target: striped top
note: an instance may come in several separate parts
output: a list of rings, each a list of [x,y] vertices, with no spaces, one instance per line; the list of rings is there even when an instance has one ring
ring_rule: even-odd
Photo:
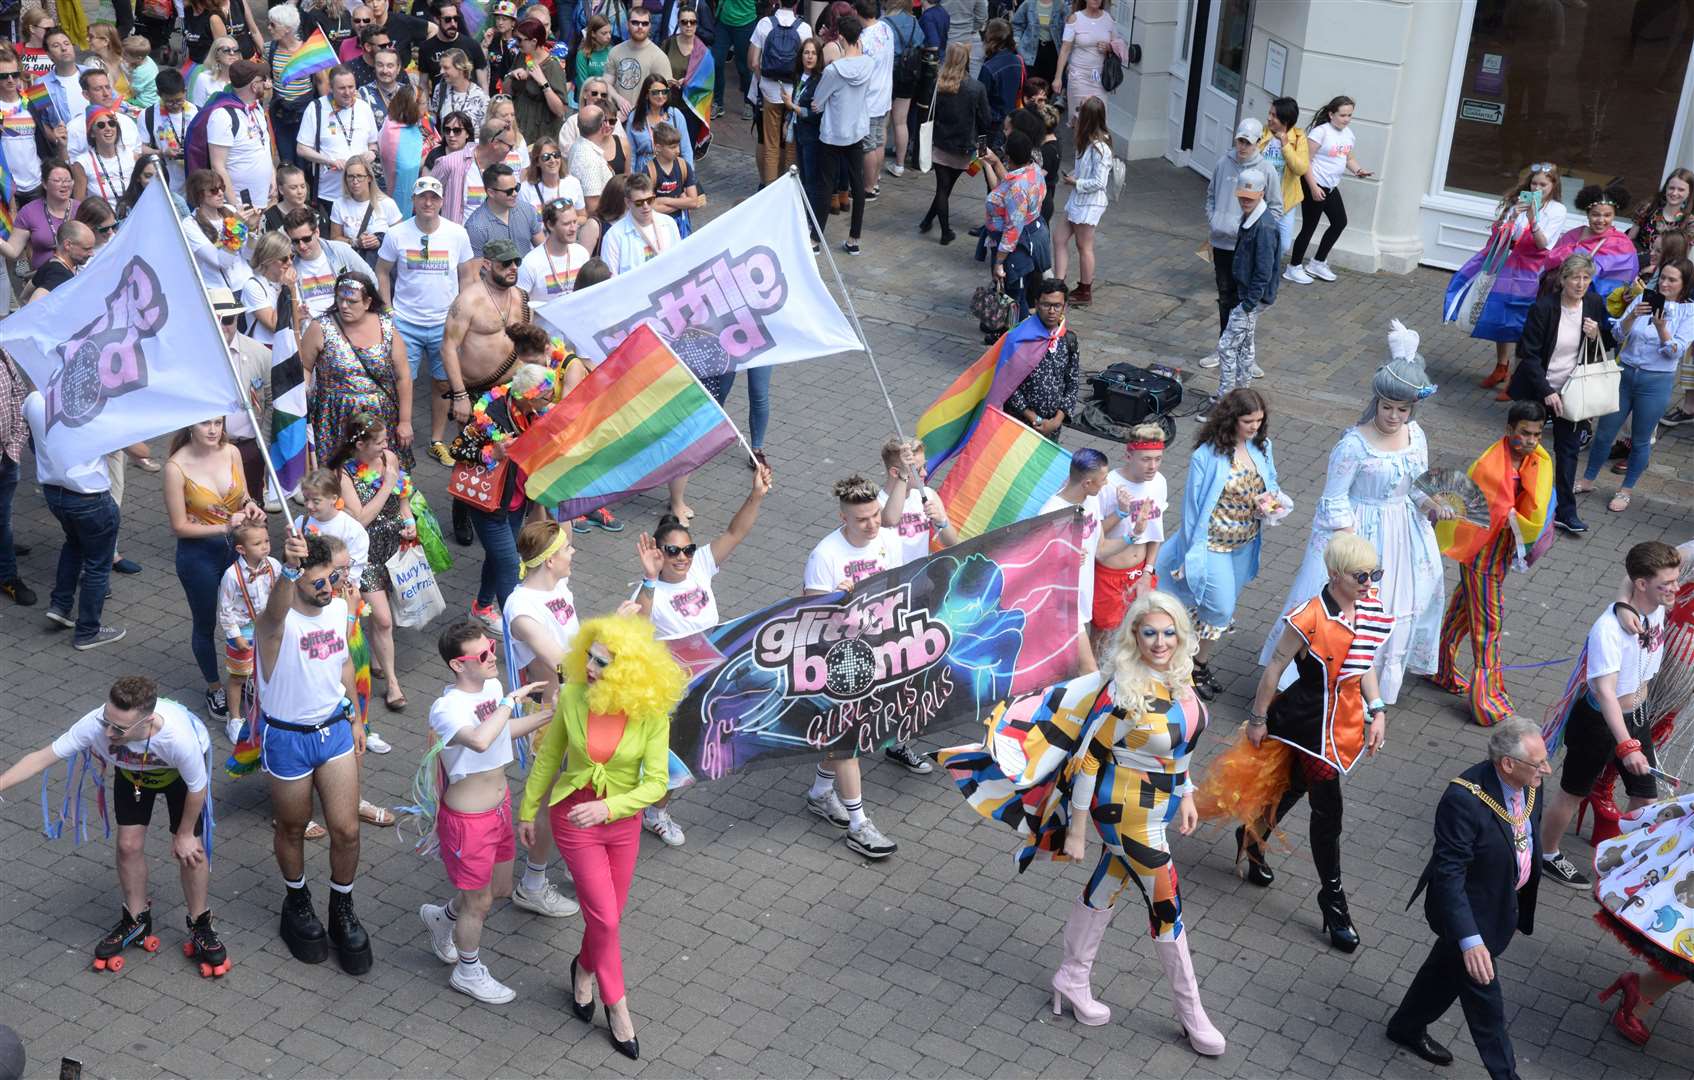
[[[289,63],[304,45],[298,44],[294,50],[284,50],[273,42],[269,51],[269,64],[274,97],[288,103],[298,102],[312,96],[314,89],[311,75],[300,76],[293,79],[285,79],[284,74]]]

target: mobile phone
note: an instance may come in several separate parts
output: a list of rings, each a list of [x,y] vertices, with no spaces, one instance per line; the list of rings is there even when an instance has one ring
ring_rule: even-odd
[[[239,193],[241,197],[244,210],[252,208],[255,205],[252,200],[248,189],[241,189]]]
[[[1648,303],[1653,314],[1658,315],[1662,314],[1666,300],[1665,294],[1654,288],[1648,288],[1643,293],[1643,299]]]
[[[74,1058],[62,1057],[60,1065],[59,1080],[82,1080],[82,1063]]]
[[[988,150],[988,140],[986,136],[978,136],[976,142],[976,156],[980,157]]]

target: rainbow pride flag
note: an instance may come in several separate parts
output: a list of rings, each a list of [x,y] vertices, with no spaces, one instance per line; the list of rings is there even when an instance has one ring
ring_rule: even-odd
[[[715,62],[710,50],[698,38],[690,57],[681,92],[684,108],[684,117],[696,160],[704,156],[711,143],[711,117],[713,101]]]
[[[961,373],[920,416],[915,433],[925,446],[928,472],[933,473],[968,444],[987,407],[998,408],[1035,368],[1050,347],[1065,331],[1064,324],[1051,333],[1034,313],[1005,334],[975,362]]]
[[[462,0],[458,7],[463,21],[463,31],[473,39],[480,40],[483,29],[489,24],[486,0]]]
[[[322,28],[318,26],[295,52],[284,67],[279,83],[286,83],[335,66],[339,61]]]
[[[29,86],[24,92],[22,96],[27,108],[33,109],[39,106],[45,106],[52,114],[57,112],[53,105],[50,93],[44,82],[38,80]],[[49,119],[54,119],[50,114]]]
[[[529,497],[570,517],[580,516],[637,492],[653,489],[690,472],[739,439],[732,421],[696,378],[649,326],[638,327],[571,393],[510,444],[507,457],[526,475],[525,489]]]
[[[1071,455],[1057,444],[992,406],[986,408],[969,440],[950,469],[938,493],[961,539],[967,539],[1036,515],[1046,501],[1063,487],[1068,477]]]
[[[10,238],[13,226],[12,201],[14,192],[14,186],[12,173],[5,159],[3,144],[4,140],[0,140],[0,238]]]
[[[1547,449],[1538,445],[1519,468],[1514,469],[1508,439],[1502,438],[1485,450],[1467,470],[1467,475],[1476,483],[1488,500],[1491,521],[1486,527],[1458,518],[1434,523],[1439,548],[1444,556],[1461,563],[1470,562],[1491,543],[1502,529],[1510,528],[1515,535],[1518,560],[1526,569],[1551,547],[1554,535],[1553,516],[1555,507],[1554,466]]]

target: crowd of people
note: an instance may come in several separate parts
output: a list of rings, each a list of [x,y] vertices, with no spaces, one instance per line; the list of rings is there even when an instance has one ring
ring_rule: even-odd
[[[1105,0],[982,0],[723,1],[492,3],[479,33],[460,4],[191,2],[185,11],[120,4],[116,26],[25,5],[0,50],[0,129],[13,200],[4,311],[65,288],[161,180],[253,406],[179,431],[161,462],[140,443],[88,462],[44,454],[44,399],[0,353],[0,591],[26,609],[41,601],[20,574],[10,520],[26,452],[64,542],[44,617],[86,652],[126,636],[105,614],[110,574],[143,571],[120,552],[124,468],[160,471],[205,713],[267,773],[281,893],[278,932],[295,959],[364,974],[377,958],[354,907],[362,825],[393,826],[395,815],[361,797],[362,755],[389,752],[372,712],[406,713],[390,563],[412,544],[482,548],[474,604],[435,632],[445,690],[427,711],[435,746],[418,770],[448,884],[418,915],[452,988],[491,1005],[515,998],[483,959],[484,920],[500,898],[542,918],[582,917],[582,947],[571,965],[572,1011],[592,1024],[597,1000],[617,1051],[639,1056],[618,940],[644,828],[673,848],[687,843],[667,780],[670,724],[688,680],[665,643],[710,629],[735,609],[712,580],[755,528],[775,476],[765,453],[772,368],[748,369],[750,490],[721,536],[696,538],[685,480],[672,481],[665,517],[628,543],[640,588],[589,618],[570,587],[576,536],[627,528],[609,509],[561,519],[530,499],[508,445],[583,385],[591,366],[535,321],[533,305],[614,280],[687,241],[708,198],[702,165],[735,75],[763,186],[797,168],[817,251],[837,214],[855,256],[883,179],[933,172],[934,193],[916,231],[954,242],[951,195],[962,176],[984,177],[975,256],[1041,358],[1004,400],[1004,411],[1055,442],[1080,412],[1082,348],[1066,314],[1093,301],[1097,229],[1122,177],[1106,121],[1106,72],[1128,52]],[[1633,832],[1662,836],[1694,807],[1660,802],[1647,692],[1675,633],[1694,633],[1693,545],[1634,544],[1617,598],[1595,620],[1569,693],[1545,726],[1520,717],[1504,684],[1502,587],[1562,533],[1585,532],[1576,510],[1630,424],[1611,511],[1627,509],[1659,427],[1694,417],[1691,173],[1678,169],[1632,218],[1620,186],[1585,188],[1574,200],[1587,222],[1566,231],[1558,167],[1536,163],[1503,198],[1488,247],[1454,277],[1444,315],[1498,347],[1487,385],[1512,404],[1467,474],[1485,520],[1424,487],[1431,453],[1417,410],[1435,392],[1413,331],[1394,323],[1363,414],[1335,443],[1301,562],[1265,640],[1241,738],[1190,774],[1242,594],[1260,574],[1264,528],[1295,511],[1279,480],[1255,330],[1281,288],[1336,281],[1329,259],[1347,224],[1341,177],[1372,175],[1354,155],[1353,99],[1335,96],[1303,127],[1293,98],[1243,121],[1209,182],[1204,211],[1218,294],[1217,389],[1202,411],[1173,523],[1159,424],[1133,427],[1118,461],[1083,447],[1045,507],[1084,518],[1076,697],[990,714],[1041,729],[1049,752],[1014,762],[996,737],[938,755],[972,806],[1022,832],[1021,870],[1040,853],[1082,861],[1092,824],[1102,855],[1066,920],[1052,1006],[1091,1026],[1111,1020],[1089,982],[1118,899],[1135,882],[1187,1041],[1204,1056],[1227,1048],[1200,1000],[1167,830],[1228,821],[1245,880],[1273,885],[1269,838],[1304,799],[1323,933],[1344,953],[1363,946],[1342,882],[1343,777],[1382,749],[1408,673],[1459,696],[1489,735],[1489,757],[1445,789],[1424,881],[1436,942],[1386,1034],[1437,1065],[1453,1060],[1427,1027],[1459,999],[1490,1075],[1514,1075],[1495,958],[1533,921],[1537,882],[1595,885],[1563,850],[1579,807],[1594,811],[1602,919],[1654,966],[1615,983],[1618,1031],[1646,1042],[1638,1010],[1693,974],[1629,897],[1644,872]],[[162,792],[186,902],[186,954],[217,976],[232,962],[214,921],[209,866],[213,732],[149,676],[125,675],[65,734],[0,773],[0,790],[83,753],[110,771],[122,913],[95,950],[97,968],[119,970],[126,947],[156,948],[143,838]],[[854,474],[833,486],[841,524],[812,547],[796,586],[827,596],[961,541],[912,439],[884,444],[878,481]],[[314,454],[288,515],[265,470],[274,344],[297,341]],[[812,762],[803,804],[866,860],[890,859],[899,845],[871,820],[858,756]],[[1568,379],[1600,347],[1623,363],[1616,410],[1570,417]],[[321,921],[307,881],[306,839],[327,839],[329,905]],[[916,776],[936,768],[907,741],[881,751]],[[1537,807],[1537,789],[1561,743],[1567,749],[1559,789]],[[304,75],[290,62],[322,40],[338,62]],[[507,771],[534,744],[515,811]],[[553,850],[568,867],[568,890],[548,877]],[[1458,587],[1444,597],[1443,558],[1458,564]],[[427,363],[429,417],[413,416]],[[734,375],[706,380],[721,404]],[[449,501],[440,523],[423,488]]]

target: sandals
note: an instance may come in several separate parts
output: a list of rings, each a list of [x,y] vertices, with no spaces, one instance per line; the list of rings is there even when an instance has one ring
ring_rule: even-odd
[[[314,820],[308,822],[304,832],[305,838],[309,840],[320,840],[325,839],[328,835],[326,828]]]
[[[1573,487],[1574,494],[1581,495],[1593,492],[1596,486],[1593,482],[1585,479],[1576,481]]]
[[[1629,507],[1631,500],[1631,489],[1620,489],[1608,503],[1608,510],[1615,513],[1621,513]]]
[[[361,820],[367,823],[381,827],[393,827],[396,822],[395,814],[385,808],[379,807],[361,798],[358,813]]]
[[[392,712],[402,712],[408,707],[408,700],[403,692],[396,698],[384,697],[384,703],[387,709]]]

